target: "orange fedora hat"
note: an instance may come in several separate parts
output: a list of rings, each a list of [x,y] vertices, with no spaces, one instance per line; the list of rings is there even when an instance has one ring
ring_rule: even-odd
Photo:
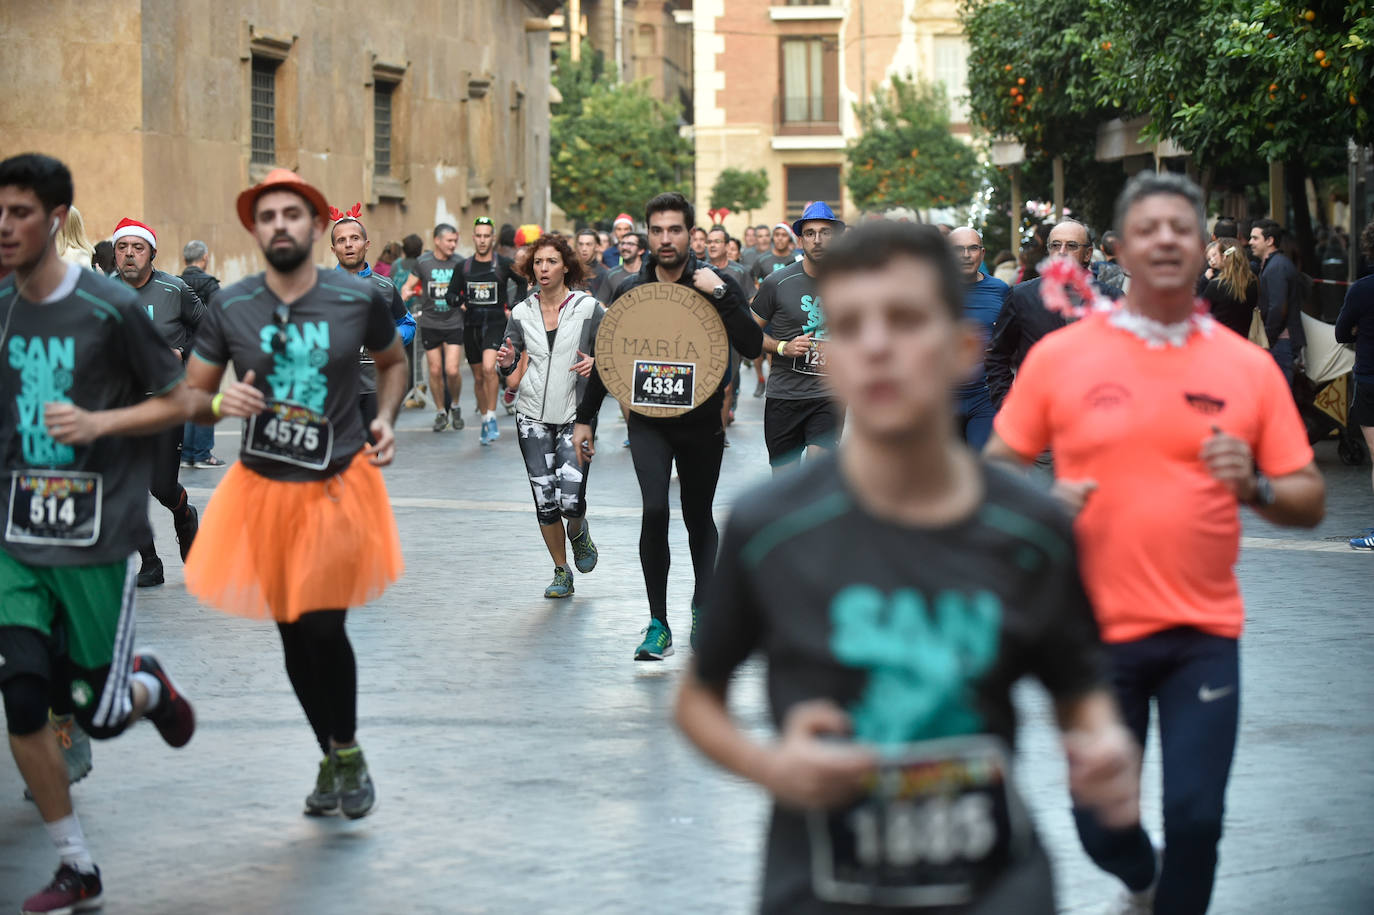
[[[259,196],[270,190],[287,190],[300,195],[313,205],[317,217],[324,218],[329,215],[329,206],[323,194],[305,181],[297,174],[285,168],[277,168],[268,173],[260,183],[242,192],[237,199],[237,212],[243,226],[251,232],[253,228],[255,203]]]

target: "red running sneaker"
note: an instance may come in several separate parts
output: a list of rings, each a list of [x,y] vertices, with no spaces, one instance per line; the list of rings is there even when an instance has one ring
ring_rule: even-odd
[[[134,661],[134,671],[149,673],[162,683],[162,697],[157,707],[146,712],[147,717],[152,721],[165,741],[174,748],[180,748],[190,741],[195,729],[195,715],[192,707],[164,669],[154,654],[144,650],[136,655]]]
[[[83,874],[64,863],[57,871],[52,881],[42,890],[25,901],[22,908],[23,915],[61,915],[101,908],[102,885],[98,867],[93,874]]]

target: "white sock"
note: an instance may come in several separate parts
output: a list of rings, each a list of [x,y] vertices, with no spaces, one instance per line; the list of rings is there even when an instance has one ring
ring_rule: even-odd
[[[162,684],[156,677],[144,671],[136,671],[131,676],[131,682],[142,684],[148,693],[148,699],[145,708],[146,713],[152,712],[160,704],[162,696]]]
[[[44,824],[63,864],[71,866],[79,872],[89,874],[95,872],[95,866],[86,843],[85,836],[77,816],[73,813],[57,821]]]
[[[489,410],[484,413],[483,418],[488,421],[493,420],[497,417],[494,410]]]

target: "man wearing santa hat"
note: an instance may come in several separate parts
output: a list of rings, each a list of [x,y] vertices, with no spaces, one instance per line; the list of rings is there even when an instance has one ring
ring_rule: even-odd
[[[113,233],[117,277],[131,288],[167,344],[185,362],[195,333],[205,313],[205,305],[181,278],[152,267],[157,247],[156,234],[148,225],[130,218],[123,218]],[[178,480],[183,427],[167,428],[155,437],[150,494],[172,512],[175,531],[183,561],[189,552],[198,529],[198,514]],[[151,537],[141,546],[142,566],[137,578],[138,587],[160,586],[165,581],[163,566]]]
[[[621,256],[619,245],[622,239],[628,234],[634,230],[634,221],[630,215],[622,212],[614,219],[612,228],[615,243],[607,248],[602,256],[603,262],[608,268],[617,267],[621,262]]]

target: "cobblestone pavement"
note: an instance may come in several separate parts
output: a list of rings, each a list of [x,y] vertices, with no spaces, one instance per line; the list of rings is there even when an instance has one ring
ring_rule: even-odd
[[[591,523],[602,561],[568,602],[541,599],[552,569],[538,535],[511,417],[501,416],[502,439],[480,448],[475,421],[462,433],[432,434],[427,409],[404,414],[397,465],[386,473],[409,564],[403,580],[375,604],[349,616],[360,672],[360,735],[380,790],[380,808],[364,821],[306,819],[299,811],[314,778],[318,753],[286,679],[272,626],[226,617],[198,606],[184,591],[167,511],[152,506],[169,582],[140,596],[140,642],[155,646],[197,705],[201,730],[187,749],[171,752],[148,725],[95,748],[95,770],[73,793],[106,883],[108,913],[327,912],[745,912],[755,899],[765,803],[757,790],[706,765],[668,723],[685,649],[663,664],[634,664],[630,657],[647,618],[636,552],[639,498],[619,419],[607,408],[590,486]],[[1279,531],[1249,517],[1240,567],[1251,619],[1243,647],[1243,717],[1213,913],[1346,913],[1374,911],[1374,616],[1369,611],[1374,556],[1350,552],[1342,538],[1374,522],[1368,470],[1342,467],[1326,444],[1318,455],[1329,482],[1329,518],[1317,532]],[[1039,687],[1025,687],[1018,776],[1056,863],[1064,911],[1097,912],[1116,890],[1079,848],[1065,802],[1064,768]],[[0,912],[12,911],[56,866],[50,845],[10,760],[0,761]],[[761,432],[762,400],[744,399],[726,459],[716,513],[722,521],[734,496],[766,474]],[[686,641],[690,584],[685,535],[673,524],[672,620]],[[767,728],[760,668],[748,667],[732,697],[737,714],[753,729]],[[1159,833],[1158,746],[1147,750],[1147,823]],[[219,475],[213,471],[185,471],[182,480],[203,507]],[[236,432],[221,430],[217,450],[226,460],[235,454]]]

